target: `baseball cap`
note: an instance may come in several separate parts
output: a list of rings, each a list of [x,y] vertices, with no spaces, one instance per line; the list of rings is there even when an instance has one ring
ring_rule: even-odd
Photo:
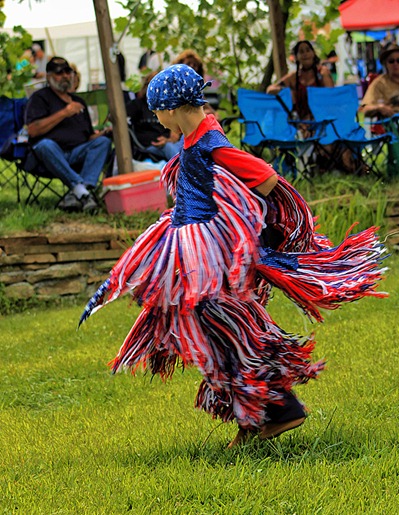
[[[48,62],[46,66],[46,72],[49,73],[57,73],[64,70],[68,72],[72,72],[73,70],[69,64],[64,58],[60,57],[52,57]]]

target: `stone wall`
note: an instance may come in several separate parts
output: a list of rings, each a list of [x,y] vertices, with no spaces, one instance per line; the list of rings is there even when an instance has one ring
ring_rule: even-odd
[[[42,300],[48,300],[55,297],[85,295],[88,299],[107,277],[112,266],[137,235],[135,231],[129,232],[108,227],[79,224],[55,224],[42,233],[27,233],[0,238],[0,281],[4,286],[6,296],[11,299],[29,299],[33,297]]]
[[[139,231],[116,230],[108,226],[84,224],[69,224],[54,224],[41,233],[27,233],[0,238],[0,284],[4,285],[6,296],[11,299],[29,299],[34,297],[43,300],[64,296],[74,297],[80,295],[88,299],[108,276],[111,268],[123,252],[138,235]],[[399,199],[390,199],[387,206],[388,229],[389,237],[387,243],[391,249],[399,250]]]

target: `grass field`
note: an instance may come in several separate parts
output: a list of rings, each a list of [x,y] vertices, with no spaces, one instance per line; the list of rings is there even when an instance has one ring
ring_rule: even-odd
[[[391,292],[388,299],[367,299],[326,315],[326,324],[311,327],[290,303],[278,293],[271,302],[270,313],[283,328],[304,333],[315,329],[317,337],[316,358],[327,357],[328,368],[317,381],[298,387],[297,392],[311,410],[308,419],[302,427],[271,442],[261,442],[257,438],[239,449],[227,450],[226,445],[236,432],[235,424],[222,424],[192,407],[200,378],[196,370],[176,371],[173,380],[165,384],[140,372],[136,377],[126,374],[111,376],[106,364],[114,356],[139,310],[124,299],[108,306],[94,316],[77,332],[76,325],[84,305],[56,310],[41,310],[0,318],[1,381],[0,402],[0,513],[7,514],[199,514],[204,515],[307,514],[397,514],[399,510],[399,439],[398,350],[399,258],[390,257],[387,278],[380,289]]]

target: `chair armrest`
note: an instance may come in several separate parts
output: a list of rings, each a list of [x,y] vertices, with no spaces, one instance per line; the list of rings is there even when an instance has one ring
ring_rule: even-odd
[[[226,117],[221,120],[220,123],[221,126],[226,133],[230,131],[231,127],[231,125],[234,121],[239,120],[239,117],[237,116],[229,116],[231,117]]]
[[[137,149],[141,151],[145,151],[145,148],[139,141],[134,130],[133,130],[131,126],[129,126],[128,129],[129,135],[132,141],[132,142]]]
[[[238,122],[246,126],[247,125],[255,125],[264,139],[266,139],[266,136],[263,131],[258,121],[249,120],[241,119],[243,118],[238,118]]]

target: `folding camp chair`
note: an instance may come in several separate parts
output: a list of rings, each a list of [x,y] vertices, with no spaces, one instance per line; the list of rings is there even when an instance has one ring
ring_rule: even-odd
[[[0,162],[0,188],[18,181],[18,167],[12,162],[24,156],[22,148],[15,149],[12,142],[23,125],[23,113],[27,100],[26,98],[18,99],[12,99],[1,95],[0,100],[0,149],[1,153]]]
[[[155,163],[162,161],[162,158],[148,150],[144,145],[140,143],[135,130],[133,124],[128,124],[128,129],[131,145],[133,159],[137,161],[141,161],[150,160]]]
[[[95,90],[83,92],[79,92],[76,94],[86,102],[92,123],[94,129],[102,130],[109,119],[109,107],[107,93],[105,89],[99,89]]]
[[[94,129],[102,129],[109,120],[109,107],[107,94],[105,89],[100,89],[84,92],[78,92],[77,95],[84,99],[87,104],[92,123]],[[128,124],[129,135],[132,149],[133,158],[138,161],[149,159],[154,162],[159,162],[160,158],[147,151],[143,145],[139,141],[135,133],[134,128],[131,124]],[[113,165],[116,158],[114,148],[113,150],[107,166],[106,177],[113,175]]]
[[[290,113],[292,109],[292,98],[289,88],[285,88],[277,95],[273,95],[255,91],[239,88],[237,92],[238,105],[241,115],[239,119],[241,126],[240,138],[242,148],[253,153],[261,158],[266,147],[273,152],[274,164],[278,171],[284,174],[290,173],[296,178],[298,170],[302,176],[308,179],[313,175],[312,170],[313,165],[312,158],[315,145],[323,134],[324,125],[312,122],[304,122],[310,124],[312,128],[312,135],[307,138],[303,139],[297,125],[298,122],[290,119]]]
[[[354,166],[354,174],[362,174],[366,169],[379,177],[382,176],[377,163],[386,143],[392,139],[388,133],[368,138],[364,128],[358,123],[357,116],[359,103],[355,84],[341,86],[321,88],[315,87],[308,87],[308,104],[316,121],[330,121],[326,128],[325,136],[319,140],[318,145],[324,148],[323,153],[328,156],[328,166],[332,167],[338,163],[344,151],[348,148],[352,155]],[[334,144],[333,150],[329,152],[325,150],[325,146]]]
[[[21,137],[24,124],[24,111],[27,102],[27,98],[19,99],[11,99],[4,97],[0,97],[0,140],[2,143],[0,149],[1,156],[0,167],[0,185],[1,187],[14,185],[17,193],[17,201],[21,202],[23,193],[27,192],[24,202],[27,205],[36,202],[40,196],[45,191],[49,191],[59,199],[63,197],[65,190],[64,185],[60,188],[55,187],[54,180],[60,182],[52,176],[33,154],[29,147],[27,140],[27,136]]]

